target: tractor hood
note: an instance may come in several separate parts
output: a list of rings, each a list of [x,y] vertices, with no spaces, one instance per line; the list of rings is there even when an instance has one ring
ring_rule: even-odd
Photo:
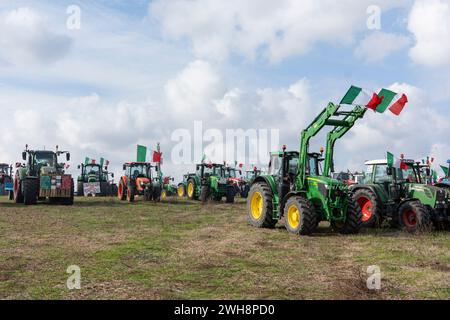
[[[309,183],[319,183],[334,187],[335,188],[342,189],[346,189],[348,186],[343,183],[343,182],[329,177],[319,176],[310,176],[312,177],[308,177],[307,179]]]
[[[432,205],[434,202],[434,200],[441,202],[450,199],[450,190],[445,188],[441,188],[436,186],[432,186],[420,184],[410,184],[408,187],[410,197],[419,198],[423,203]]]

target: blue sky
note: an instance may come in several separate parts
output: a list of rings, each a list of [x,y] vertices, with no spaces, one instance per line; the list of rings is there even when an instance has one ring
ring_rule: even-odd
[[[75,162],[87,157],[108,157],[117,168],[132,156],[137,142],[152,146],[159,140],[169,155],[174,144],[169,137],[176,128],[191,128],[195,120],[202,120],[207,127],[220,129],[279,128],[282,142],[296,148],[300,132],[327,102],[339,100],[352,83],[375,91],[384,86],[406,93],[411,101],[401,116],[368,114],[338,145],[337,164],[340,169],[360,169],[365,159],[382,158],[388,149],[397,154],[404,152],[412,157],[435,156],[440,162],[450,157],[449,129],[450,73],[450,6],[449,0],[349,1],[310,0],[296,1],[175,1],[25,1],[0,1],[0,106],[4,117],[11,120],[6,126],[9,133],[0,138],[0,161],[15,161],[25,143],[38,146],[60,144],[73,151]],[[81,30],[67,30],[67,6],[76,4],[81,8]],[[368,29],[366,24],[370,16],[366,11],[370,5],[378,5],[381,11],[381,29]],[[188,169],[184,166],[175,166],[167,159],[167,172],[176,175]]]

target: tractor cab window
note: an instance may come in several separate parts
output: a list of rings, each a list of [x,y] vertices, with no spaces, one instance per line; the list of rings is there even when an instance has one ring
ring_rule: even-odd
[[[390,182],[392,181],[392,177],[388,175],[387,174],[387,165],[376,165],[375,167],[374,178],[374,182],[377,183],[381,183]]]
[[[246,172],[246,178],[249,180],[253,179],[255,176],[256,175],[254,171],[250,171]]]
[[[3,166],[1,167],[0,168],[0,173],[5,175],[9,175],[9,167],[7,166]]]
[[[89,165],[85,167],[85,170],[86,174],[91,175],[98,175],[100,170],[100,167],[98,166]]]
[[[227,178],[235,178],[237,177],[236,170],[232,169],[227,169]]]
[[[140,165],[134,165],[130,168],[131,174],[131,176],[135,179],[141,177],[151,177],[151,168],[146,165],[142,164]]]
[[[312,176],[318,176],[320,175],[320,171],[319,166],[318,159],[315,157],[310,156],[307,165],[307,173]]]
[[[213,166],[204,166],[204,170],[203,172],[204,176],[209,176],[214,175],[215,169]]]
[[[269,166],[269,175],[278,175],[279,171],[281,167],[281,158],[278,156],[280,155],[272,155]]]
[[[57,162],[55,158],[56,158],[54,154],[49,152],[37,152],[34,156],[34,164],[35,164],[42,167],[48,166],[49,167],[56,167],[56,164]]]

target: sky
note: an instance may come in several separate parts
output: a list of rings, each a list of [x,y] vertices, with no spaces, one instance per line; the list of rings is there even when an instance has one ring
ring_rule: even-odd
[[[60,1],[0,0],[0,108],[4,127],[0,139],[0,162],[17,162],[26,143],[34,149],[59,147],[72,152],[71,173],[77,174],[76,166],[86,157],[110,159],[113,171],[119,176],[122,163],[134,160],[137,143],[153,149],[159,141],[164,155],[164,174],[180,178],[182,174],[193,169],[193,164],[175,164],[171,155],[177,144],[173,137],[179,128],[192,135],[195,121],[201,121],[204,130],[211,129],[224,135],[227,129],[279,130],[279,143],[298,150],[300,133],[329,102],[338,103],[350,86],[354,85],[376,91],[384,87],[408,96],[409,102],[401,115],[367,113],[346,136],[336,144],[336,165],[339,170],[361,170],[365,160],[385,158],[386,151],[416,159],[430,155],[443,165],[450,156],[450,0],[349,1],[313,0],[252,0],[240,1],[202,0]],[[310,146],[317,149],[325,143],[324,136],[318,136]],[[203,146],[208,147],[208,137],[204,137]],[[216,139],[213,146],[222,145]]]

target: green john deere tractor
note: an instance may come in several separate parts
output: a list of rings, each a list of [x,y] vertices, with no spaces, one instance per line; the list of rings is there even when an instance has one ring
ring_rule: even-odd
[[[333,155],[335,142],[349,131],[354,125],[357,120],[363,118],[367,108],[356,106],[349,111],[341,110],[341,106],[330,103],[302,133],[300,143],[300,151],[287,151],[285,146],[282,151],[271,155],[268,174],[256,177],[252,184],[247,202],[249,222],[256,227],[273,228],[280,219],[284,217],[286,230],[294,234],[309,235],[314,232],[321,221],[330,221],[333,230],[345,234],[353,234],[358,233],[361,225],[361,211],[347,185],[329,177],[334,170]],[[327,146],[325,156],[322,158],[323,153],[313,153],[309,151],[310,140],[326,127],[332,127],[327,136]],[[320,169],[323,161],[323,170]]]
[[[27,145],[25,150],[22,154],[22,159],[27,162],[23,165],[18,162],[14,182],[13,200],[17,203],[23,203],[26,205],[32,205],[36,204],[38,200],[44,200],[48,198],[51,203],[59,203],[65,205],[73,205],[74,199],[74,182],[72,176],[65,173],[65,163],[58,163],[58,157],[64,154],[66,155],[66,160],[70,162],[70,154],[66,151],[58,151],[58,147],[56,147],[56,152],[43,150],[37,151],[29,150]]]
[[[420,163],[413,160],[402,159],[403,167],[402,169],[389,166],[386,159],[366,162],[367,170],[365,176],[364,183],[352,186],[352,190],[355,194],[355,198],[362,210],[363,218],[363,226],[368,227],[380,226],[384,220],[389,219],[392,226],[400,228],[412,233],[429,229],[433,223],[437,228],[448,227],[450,220],[450,191],[440,187],[428,185],[424,179],[429,173],[423,174],[424,167]]]
[[[89,159],[86,159],[85,163],[78,165],[78,169],[82,171],[78,178],[77,189],[77,196],[112,196],[117,194],[117,186],[108,177],[114,178],[114,173],[108,173],[108,161],[105,166],[102,160],[99,164],[94,160],[89,161]]]
[[[174,180],[174,178],[172,177],[164,177],[163,182],[163,187],[161,195],[161,199],[166,199],[167,197],[171,197],[177,194],[177,186],[172,184],[172,183]]]

